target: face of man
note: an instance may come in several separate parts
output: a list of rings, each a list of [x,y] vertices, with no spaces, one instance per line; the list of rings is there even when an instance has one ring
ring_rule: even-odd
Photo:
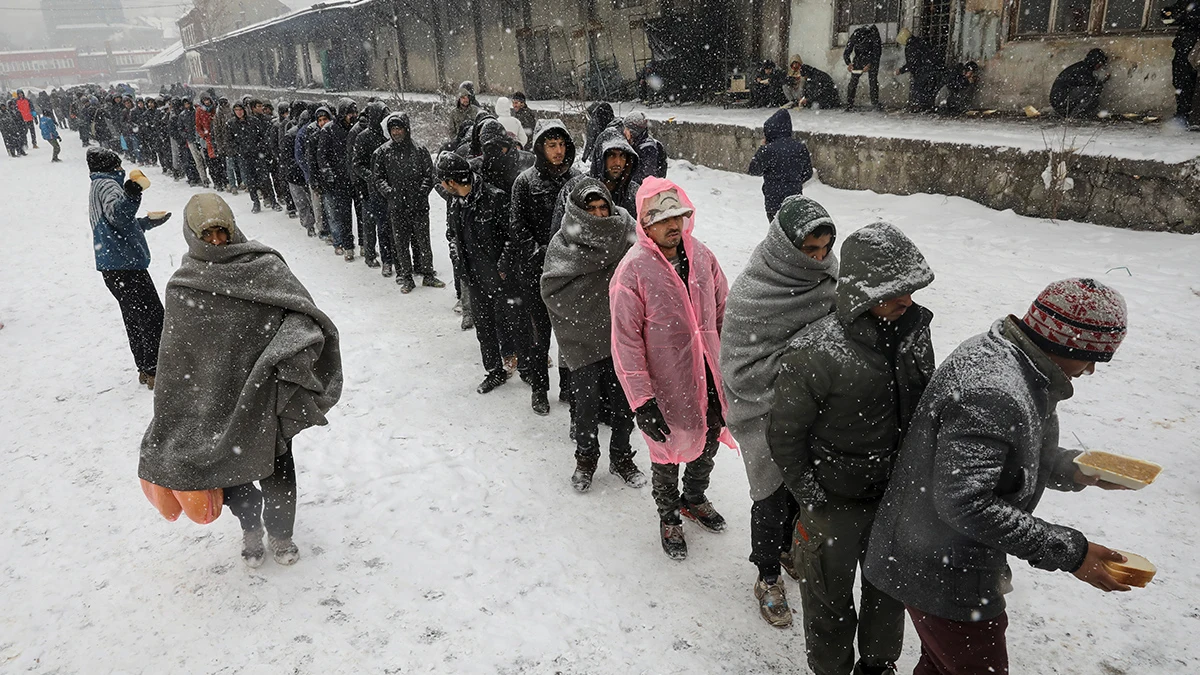
[[[398,143],[405,141],[407,137],[407,130],[400,126],[392,126],[389,130],[389,134],[392,140]]]
[[[662,249],[674,249],[679,245],[682,239],[682,229],[684,222],[683,216],[674,216],[644,227],[648,236]]]
[[[611,216],[609,205],[605,199],[597,197],[586,203],[585,210],[591,215],[597,217],[605,218]]]
[[[447,179],[447,180],[440,181],[444,190],[459,197],[464,197],[471,193],[471,184],[464,184],[456,182],[457,181]]]
[[[245,115],[245,111],[243,107],[234,108],[234,112],[235,116],[239,119],[244,119]]]
[[[1086,375],[1094,374],[1096,365],[1095,362],[1072,359],[1050,354],[1046,354],[1070,379],[1076,379]]]
[[[265,106],[259,102],[252,107],[252,112],[257,115],[262,115],[265,110]]]
[[[201,239],[211,245],[220,246],[224,245],[228,243],[228,233],[224,227],[211,227],[204,230],[201,234]]]
[[[564,161],[566,153],[566,143],[565,139],[556,137],[547,139],[544,143],[543,149],[546,160],[553,166],[560,166]]]
[[[470,98],[465,95],[459,97],[458,102],[458,106],[462,108],[468,107],[470,103]]]
[[[911,294],[893,298],[880,303],[869,310],[871,314],[882,321],[893,322],[901,318],[913,304]]]
[[[524,101],[514,100],[512,103],[512,109],[515,111],[519,111],[523,110],[526,106]]]
[[[323,114],[317,118],[317,122],[318,128],[323,128],[331,119]]]
[[[345,121],[347,125],[353,125],[357,121],[358,115],[355,111],[345,116]]]
[[[605,176],[610,181],[618,180],[623,174],[628,163],[624,152],[618,151],[611,151],[605,155]]]
[[[819,261],[824,261],[829,254],[832,240],[832,234],[824,234],[819,236],[809,235],[802,241],[800,248],[801,252],[813,259]]]

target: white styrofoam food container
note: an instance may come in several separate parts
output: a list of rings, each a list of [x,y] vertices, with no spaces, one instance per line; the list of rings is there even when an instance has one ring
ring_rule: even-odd
[[[1090,452],[1084,452],[1075,458],[1074,462],[1081,473],[1090,477],[1097,477],[1102,480],[1134,490],[1139,490],[1151,484],[1154,479],[1149,482],[1144,482],[1133,478],[1084,463]],[[1163,467],[1154,463],[1113,453],[1106,454],[1133,460],[1157,468],[1160,473]],[[1158,472],[1155,476],[1157,479]]]

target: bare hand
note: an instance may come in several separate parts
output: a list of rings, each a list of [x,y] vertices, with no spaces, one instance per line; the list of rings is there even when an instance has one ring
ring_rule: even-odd
[[[1099,544],[1089,542],[1087,554],[1081,567],[1073,573],[1075,577],[1105,592],[1131,590],[1130,586],[1121,583],[1114,579],[1103,564],[1105,560],[1117,562],[1127,562],[1125,556]]]
[[[848,72],[853,72],[853,66],[849,64],[847,64],[847,68]]]
[[[866,65],[861,69],[865,72],[869,71],[870,69],[870,64]]]
[[[1076,469],[1073,479],[1076,484],[1087,486],[1096,486],[1105,490],[1130,490],[1128,487],[1100,479],[1099,477],[1093,476],[1089,476]]]
[[[505,280],[506,278],[506,274],[500,271],[499,276],[501,280]]]

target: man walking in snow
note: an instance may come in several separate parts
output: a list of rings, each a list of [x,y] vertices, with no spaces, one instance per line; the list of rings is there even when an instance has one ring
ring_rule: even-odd
[[[35,129],[36,110],[33,106],[32,101],[27,98],[22,90],[17,91],[16,103],[24,128],[22,131],[22,139],[27,131],[34,149],[38,149],[37,136]]]
[[[292,537],[298,498],[292,440],[305,428],[328,424],[325,416],[340,398],[343,382],[338,330],[275,250],[243,236],[226,201],[214,193],[194,195],[185,208],[183,233],[189,249],[167,286],[166,329],[162,342],[159,384],[155,391],[154,416],[142,440],[138,474],[143,481],[172,490],[189,491],[223,488],[223,498],[242,526],[242,558],[249,567],[258,568],[265,558],[264,529],[275,562],[292,566],[301,555]]]
[[[768,221],[773,220],[786,197],[803,194],[803,184],[813,177],[811,156],[805,143],[793,137],[791,116],[787,110],[777,110],[763,125],[764,138],[763,143],[756,152],[746,172],[752,176],[762,176],[765,209]]]
[[[523,370],[532,388],[532,408],[538,415],[548,415],[550,410],[547,395],[549,388],[548,363],[552,325],[540,292],[540,285],[546,249],[553,234],[553,213],[563,186],[581,174],[573,167],[576,145],[561,121],[555,119],[541,121],[534,137],[535,164],[520,174],[513,186],[511,194],[511,226],[514,240],[529,248],[519,252],[519,259],[514,261],[517,267],[523,303],[532,320],[533,328],[528,371]],[[524,325],[517,325],[518,331],[527,332]],[[474,315],[478,323],[478,311]]]
[[[915,675],[967,675],[1008,672],[1006,593],[1012,590],[1008,556],[1022,559],[1040,570],[1068,572],[1103,591],[1129,591],[1104,568],[1104,561],[1124,562],[1124,556],[1092,541],[1075,529],[1039,519],[1032,514],[1047,488],[1075,492],[1093,484],[1108,490],[1121,487],[1082,475],[1072,461],[1080,452],[1061,449],[1056,405],[1074,395],[1072,380],[1094,372],[1097,364],[1110,361],[1126,334],[1127,310],[1121,294],[1092,279],[1067,279],[1049,284],[1021,319],[1011,315],[994,323],[988,332],[965,341],[936,369],[895,463],[893,479],[879,508],[864,565],[865,579],[906,606],[922,643]]]
[[[634,462],[630,439],[634,426],[633,414],[617,379],[612,357],[612,332],[609,302],[609,285],[617,266],[636,239],[636,222],[627,210],[613,204],[607,189],[594,178],[586,177],[576,182],[567,197],[563,227],[556,232],[548,247],[540,289],[558,339],[560,354],[569,370],[574,404],[573,419],[576,447],[576,467],[571,479],[573,487],[581,493],[590,489],[600,456],[598,433],[602,412],[607,411],[611,434],[609,447],[610,471],[632,487],[642,487],[646,479]]]
[[[382,122],[389,138],[373,152],[370,162],[372,183],[376,193],[384,202],[388,220],[392,252],[395,262],[396,283],[400,286],[401,293],[408,294],[415,289],[414,274],[422,275],[422,286],[433,288],[444,288],[445,284],[437,277],[434,269],[430,230],[430,213],[429,196],[434,184],[434,170],[428,150],[412,140],[410,120],[406,113],[398,112],[387,115]]]
[[[854,608],[854,581],[865,552],[874,515],[887,485],[899,445],[935,364],[929,328],[933,313],[912,301],[912,294],[929,285],[934,277],[921,252],[898,228],[886,223],[874,223],[852,233],[843,244],[835,312],[812,324],[788,346],[790,350],[780,361],[767,430],[767,444],[788,488],[799,504],[792,559],[802,580],[800,591],[809,667],[818,675],[894,675],[903,642],[904,607],[864,580],[859,611]],[[855,660],[856,636],[860,652]]]
[[[150,261],[150,251],[143,232],[166,222],[170,213],[156,219],[136,217],[143,191],[150,186],[150,181],[137,169],[127,179],[118,154],[106,148],[94,147],[87,151],[87,161],[91,177],[89,215],[92,229],[96,269],[101,272],[106,285],[119,304],[141,383],[153,390],[156,372],[160,338],[163,330],[163,307],[147,269]]]
[[[52,114],[43,114],[39,122],[41,135],[52,148],[53,152],[51,163],[62,162],[59,158],[61,137],[59,135],[57,125]]]
[[[649,177],[638,192],[638,241],[620,263],[610,285],[614,367],[651,453],[653,493],[660,519],[660,537],[665,554],[678,561],[688,555],[680,516],[691,518],[708,531],[723,532],[727,523],[705,496],[719,443],[736,447],[725,425],[726,413],[719,360],[720,338],[728,289],[727,281],[712,251],[693,238],[694,208],[684,192],[671,181]],[[679,487],[680,464],[685,464],[682,496]]]
[[[771,457],[766,434],[779,364],[790,343],[805,327],[827,316],[833,309],[839,262],[832,250],[837,229],[829,215],[818,203],[802,196],[789,197],[730,290],[721,345],[721,365],[728,404],[728,425],[741,449],[753,501],[751,512],[751,560],[760,571],[753,589],[764,620],[777,627],[791,627],[792,617],[781,576],[782,568],[798,579],[791,552],[793,525],[800,506],[783,481],[782,473]]]

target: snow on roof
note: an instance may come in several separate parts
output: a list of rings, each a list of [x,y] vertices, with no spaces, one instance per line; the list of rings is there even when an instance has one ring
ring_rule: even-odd
[[[76,54],[76,47],[68,48],[47,48],[26,50],[0,51],[0,56],[15,55],[38,54],[59,54],[68,53],[73,55]]]
[[[147,69],[168,64],[180,59],[184,54],[183,42],[179,41],[173,44],[144,63],[141,67]]]
[[[292,12],[258,22],[235,30],[220,36],[209,39],[197,46],[214,44],[224,40],[252,33],[274,25],[281,24],[299,18],[303,16],[328,10],[349,8],[353,6],[367,5],[380,0],[326,0],[322,2],[312,2],[308,0],[291,0],[283,3],[288,6],[294,5],[300,7]]]

